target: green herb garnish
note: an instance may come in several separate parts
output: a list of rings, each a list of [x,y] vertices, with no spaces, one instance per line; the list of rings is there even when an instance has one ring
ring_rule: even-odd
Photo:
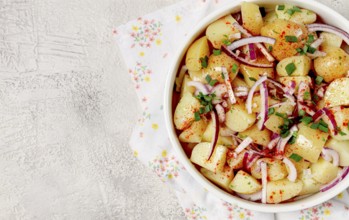
[[[268,47],[268,51],[271,52],[272,52],[273,48],[270,44]]]
[[[278,5],[277,10],[284,10],[285,9],[285,5]]]
[[[329,130],[328,127],[322,126],[324,125],[319,124],[318,129],[326,133],[328,133]]]
[[[296,67],[294,63],[290,63],[286,65],[285,69],[288,75],[290,76],[296,69]]]
[[[208,64],[208,58],[206,55],[205,57],[201,57],[200,59],[202,68],[207,68]]]
[[[249,77],[250,80],[256,82],[258,80],[253,77]]]
[[[307,43],[311,44],[312,43],[314,42],[314,35],[310,35],[312,34],[308,35]]]
[[[215,55],[216,56],[221,54],[221,50],[217,49],[218,50],[214,49],[213,50],[213,55]]]
[[[292,136],[288,142],[290,144],[294,144],[295,143],[298,136],[298,132],[296,131],[294,132],[293,132]]]
[[[275,108],[271,107],[273,108],[269,108],[268,111],[268,116],[274,114],[275,112]]]
[[[300,121],[307,125],[311,122],[312,122],[312,117],[311,117],[305,116],[307,117],[303,117]]]
[[[195,121],[199,121],[201,118],[200,113],[199,112],[195,112],[194,115],[194,117]]]
[[[231,70],[233,72],[231,73],[236,73],[238,69],[238,68],[237,64],[234,63]]]
[[[314,123],[309,127],[313,129],[318,129],[320,125],[318,124],[320,123]]]
[[[300,109],[298,113],[299,115],[300,116],[304,116],[305,115],[305,111],[301,109],[301,111]]]
[[[314,53],[316,50],[316,48],[309,46],[308,51],[309,53],[314,54]]]
[[[310,100],[310,93],[311,92],[308,91],[304,92],[304,97],[303,95],[304,100]]]
[[[295,36],[288,35],[286,36],[285,37],[286,42],[297,42],[298,40],[299,39]]]
[[[317,76],[315,80],[315,82],[318,86],[319,85],[323,82],[323,77],[319,76]]]
[[[300,155],[293,153],[292,154],[289,158],[295,161],[295,162],[299,162],[302,158]]]

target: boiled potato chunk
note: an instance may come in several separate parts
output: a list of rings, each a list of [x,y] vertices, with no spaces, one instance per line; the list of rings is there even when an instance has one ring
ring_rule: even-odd
[[[229,74],[230,81],[234,80],[238,73],[239,63],[235,60],[223,52],[222,51],[220,55],[212,55],[209,57],[207,71],[203,71],[206,72],[209,76],[210,74],[211,78],[216,80],[221,83],[225,82],[224,81],[224,79],[222,76],[222,72],[220,71],[215,70],[216,67],[222,67],[222,66],[226,68]],[[232,70],[234,65],[237,69],[234,73]]]
[[[303,187],[300,193],[299,192],[299,196],[303,195],[312,194],[318,192],[319,192],[320,188],[323,184],[318,182],[311,177],[311,171],[312,170],[308,169],[300,173],[299,179],[302,181],[303,185]],[[308,173],[310,174],[307,174]]]
[[[314,23],[316,20],[316,14],[313,12],[309,10],[305,9],[300,9],[300,12],[297,11],[291,15],[288,12],[287,14],[287,10],[291,10],[296,6],[292,5],[287,4],[283,5],[285,6],[283,10],[279,10],[277,5],[275,10],[278,18],[280,19],[289,20],[295,22],[295,23],[308,24]]]
[[[232,181],[229,186],[232,190],[238,193],[246,194],[250,194],[254,193],[258,191],[262,188],[261,184],[253,177],[244,171],[240,169]]]
[[[203,142],[196,145],[193,150],[190,159],[191,161],[196,164],[211,171],[216,173],[223,172],[224,167],[226,162],[226,154],[228,150],[228,148],[224,146],[220,145],[216,145],[212,155],[211,154],[210,160],[207,160],[209,156],[211,144],[206,142]]]
[[[294,182],[292,182],[287,179],[280,179],[282,180],[271,181],[267,183],[267,203],[279,203],[283,201],[285,201],[292,198],[296,196],[301,192],[303,184],[301,180],[297,180]]]
[[[326,146],[335,150],[338,152],[340,160],[339,163],[340,166],[349,166],[349,140],[342,141],[333,139],[329,139],[326,144]]]
[[[294,56],[286,58],[280,61],[277,65],[276,69],[279,76],[286,76],[284,77],[290,76],[287,74],[286,67],[287,65],[291,63],[295,64],[296,68],[294,72],[293,71],[292,76],[307,76],[310,69],[311,63],[311,59],[307,56],[303,55],[301,56]]]
[[[337,128],[341,131],[336,134],[338,135],[334,135],[332,131],[331,134],[332,138],[336,139],[337,140],[349,140],[349,108],[340,107],[336,107],[329,110],[333,113],[336,122],[337,124]],[[327,123],[331,123],[327,120],[328,118],[326,117],[324,121]]]
[[[267,163],[267,171],[268,179],[272,181],[279,180],[285,178],[288,174],[285,164],[280,160],[279,159],[267,158],[262,158],[257,162],[253,164],[251,168],[251,172],[252,176],[258,179],[261,179],[261,172],[259,168],[258,170],[258,164],[260,160]]]
[[[209,142],[211,142],[212,139],[215,131],[212,120],[210,120],[204,133],[202,137],[202,141]],[[229,137],[221,136],[220,133],[217,140],[217,144],[219,144],[227,146],[231,146],[233,145],[233,141],[231,137]]]
[[[194,120],[195,119],[194,114],[197,110],[198,111],[201,105],[198,99],[197,99],[190,93],[185,93],[181,99],[180,100],[175,110],[174,115],[174,121],[175,127],[179,130],[183,130],[189,127]]]
[[[260,35],[260,31],[263,25],[263,21],[262,16],[259,9],[259,6],[253,3],[247,2],[242,2],[241,5],[241,12],[243,24],[243,28],[244,27],[253,35]]]
[[[266,75],[270,78],[274,78],[274,69],[272,68],[266,68],[252,67],[247,65],[241,64],[240,67],[240,71],[242,74],[246,83],[249,87],[252,87],[254,85],[255,81],[259,79],[260,77],[261,76]]]
[[[349,104],[349,78],[338,78],[340,79],[336,79],[330,83],[330,84],[327,88],[324,98],[326,108],[327,107],[332,107],[344,105],[344,106],[348,106]]]
[[[264,18],[264,24],[271,23],[275,21],[277,19],[278,19],[275,11],[270,11],[272,12],[267,13],[265,17]]]
[[[248,87],[248,86],[245,81],[238,76],[232,81],[232,86],[233,88],[240,87]]]
[[[274,114],[270,115],[264,125],[265,125],[266,128],[275,133],[276,133],[280,134],[280,130],[279,126],[283,125],[284,123],[284,119]],[[275,108],[275,112],[276,112],[289,115],[293,112],[295,107],[291,102],[287,101],[288,102],[283,105]]]
[[[256,115],[254,114],[248,114],[244,103],[237,103],[233,105],[232,105],[230,109],[226,114],[226,126],[232,130],[237,132],[241,132],[247,129],[252,126],[255,123],[256,119]]]
[[[193,71],[198,71],[202,69],[201,61],[200,58],[204,58],[206,55],[207,57],[211,54],[210,53],[208,42],[206,36],[205,36],[196,40],[189,48],[186,55],[186,58],[185,62],[188,69],[188,70]]]
[[[334,34],[326,32],[322,32],[320,35],[320,38],[323,38],[322,47],[330,46],[340,48],[343,40],[338,36]]]
[[[296,48],[302,48],[305,44],[306,39],[308,35],[308,32],[304,25],[295,23],[291,21],[281,20],[283,19],[278,19],[273,22],[269,23],[262,27],[261,31],[261,35],[277,39],[274,45],[270,45],[273,48],[271,53],[279,61],[285,58],[296,55],[297,53]],[[298,42],[286,42],[285,36],[297,36],[297,33],[302,33],[298,38]],[[266,46],[268,49],[269,45]]]
[[[325,82],[330,82],[334,80],[339,78],[344,77],[348,74],[349,68],[349,56],[343,49],[336,47],[327,46],[322,49],[325,53],[326,51],[326,56],[316,58],[314,61],[314,67],[317,75],[323,77]]]
[[[215,21],[208,26],[206,30],[206,34],[207,38],[212,44],[214,48],[219,49],[220,49],[223,44],[223,41],[227,39],[228,37],[228,40],[236,40],[233,38],[231,38],[232,35],[239,32],[232,24],[237,21],[230,15],[228,15]]]
[[[267,129],[259,130],[257,124],[255,124],[252,126],[244,131],[239,133],[239,137],[249,137],[254,141],[252,142],[263,146],[267,146],[271,139],[270,140],[271,134],[272,133],[268,130]]]
[[[182,142],[189,143],[197,143],[201,142],[202,138],[207,126],[207,121],[202,118],[202,119],[198,121],[194,121],[189,128],[185,129],[179,136],[179,140]]]
[[[233,180],[234,176],[234,174],[233,169],[228,166],[225,166],[223,170],[223,172],[217,172],[215,173],[207,169],[203,168],[200,169],[200,172],[207,178],[211,181],[229,192],[233,192],[232,191],[229,187],[230,182]]]
[[[190,77],[193,81],[199,81],[197,82],[207,83],[207,80],[206,82],[205,78],[207,74],[205,74],[206,70],[205,73],[203,69],[202,69],[198,71],[194,71],[188,70],[188,73]]]
[[[312,177],[315,180],[323,184],[329,183],[331,181],[336,178],[336,177],[338,173],[339,169],[338,167],[333,165],[332,163],[325,160],[321,157],[320,157],[318,161],[315,163],[311,164],[310,169],[311,169]]]
[[[289,85],[290,82],[293,81],[296,83],[296,88],[295,93],[297,96],[298,92],[299,84],[302,82],[304,82],[309,85],[313,84],[312,83],[312,81],[311,77],[307,76],[287,76],[283,77],[280,77],[279,80],[282,84],[286,86]]]
[[[189,93],[194,94],[195,90],[196,90],[195,87],[191,86],[188,86],[188,82],[192,81],[189,76],[190,75],[185,74],[187,75],[184,75],[183,81],[182,83],[180,97],[182,98],[184,94],[188,92]]]
[[[317,129],[313,129],[309,127],[311,125],[305,125],[304,123],[300,123],[299,125],[298,123],[298,135],[295,143],[293,144],[287,145],[287,151],[293,152],[293,153],[297,154],[306,160],[310,161],[311,163],[315,163],[318,159],[321,152],[326,142],[329,135]]]

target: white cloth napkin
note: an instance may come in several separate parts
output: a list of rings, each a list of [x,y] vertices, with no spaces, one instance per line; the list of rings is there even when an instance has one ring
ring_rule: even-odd
[[[175,155],[168,138],[165,126],[163,110],[163,91],[169,65],[178,45],[186,39],[186,33],[190,31],[198,21],[211,12],[225,4],[229,0],[187,0],[139,18],[117,28],[114,33],[128,69],[128,73],[134,82],[136,91],[143,110],[131,137],[130,144],[136,157],[155,172],[161,179],[175,189],[179,202],[182,206],[187,219],[256,219],[261,220],[284,219],[309,219],[313,220],[322,219],[349,219],[349,198],[347,190],[333,199],[315,207],[295,212],[274,214],[257,212],[244,209],[235,204],[230,204],[221,200],[206,190],[190,176],[180,163]]]

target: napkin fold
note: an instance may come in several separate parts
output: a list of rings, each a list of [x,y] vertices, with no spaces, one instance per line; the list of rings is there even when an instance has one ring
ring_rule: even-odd
[[[158,175],[160,179],[174,189],[187,219],[245,219],[249,220],[298,219],[302,220],[333,219],[349,219],[349,196],[347,190],[333,199],[315,207],[294,212],[273,214],[252,211],[244,209],[235,204],[231,204],[221,200],[205,189],[193,179],[180,163],[171,146],[166,130],[163,109],[163,91],[170,63],[177,48],[187,38],[186,34],[203,18],[211,12],[229,2],[229,0],[187,0],[138,18],[116,28],[113,32],[116,37],[116,41],[121,51],[128,70],[128,74],[134,83],[134,87],[143,110],[130,139],[130,145],[136,157]]]

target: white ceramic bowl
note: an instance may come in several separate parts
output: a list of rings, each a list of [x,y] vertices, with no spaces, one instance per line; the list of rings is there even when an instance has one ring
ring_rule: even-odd
[[[314,206],[324,202],[334,197],[348,187],[349,187],[349,175],[334,187],[324,193],[317,193],[311,196],[292,202],[280,204],[265,204],[257,203],[245,200],[230,194],[221,189],[212,183],[201,174],[190,161],[183,149],[176,134],[173,122],[172,97],[175,79],[180,64],[188,48],[191,44],[205,29],[210,23],[221,17],[230,13],[234,13],[240,11],[241,0],[237,1],[234,1],[217,10],[206,17],[195,27],[185,42],[180,48],[178,52],[173,58],[173,62],[169,70],[169,74],[165,89],[165,98],[164,102],[166,123],[171,143],[185,168],[194,178],[198,182],[210,192],[214,193],[218,197],[226,201],[240,206],[247,209],[264,212],[285,212],[298,210]],[[339,27],[349,33],[349,21],[332,9],[320,3],[313,0],[252,0],[248,2],[254,2],[260,6],[264,6],[288,3],[298,6],[302,8],[309,9],[313,11],[322,18],[324,22]]]

